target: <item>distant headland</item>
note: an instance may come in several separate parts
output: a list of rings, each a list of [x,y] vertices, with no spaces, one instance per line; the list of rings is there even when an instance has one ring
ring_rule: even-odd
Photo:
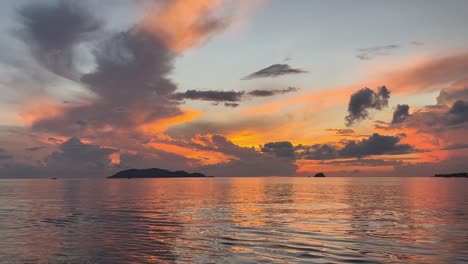
[[[324,173],[322,172],[315,174],[314,177],[326,177]]]
[[[464,177],[468,177],[468,173],[464,172],[462,173],[458,173],[442,174],[435,174],[434,177],[457,177],[459,178]]]
[[[201,173],[189,173],[183,170],[179,171],[171,171],[163,169],[157,168],[150,168],[148,169],[130,169],[121,171],[107,178],[121,179],[126,178],[194,178],[213,177],[211,176],[207,176]]]

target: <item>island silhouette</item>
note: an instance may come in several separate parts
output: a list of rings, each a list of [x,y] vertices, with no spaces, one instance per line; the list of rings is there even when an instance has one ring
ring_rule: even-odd
[[[165,169],[155,168],[151,168],[147,169],[129,169],[118,172],[111,176],[107,177],[108,178],[120,179],[125,178],[129,178],[127,179],[134,178],[194,178],[213,177],[211,176],[207,176],[201,173],[190,173],[182,170],[178,171],[170,171]]]
[[[435,174],[434,177],[457,177],[459,178],[464,177],[468,177],[468,173],[464,172],[460,173],[456,173],[442,174]]]

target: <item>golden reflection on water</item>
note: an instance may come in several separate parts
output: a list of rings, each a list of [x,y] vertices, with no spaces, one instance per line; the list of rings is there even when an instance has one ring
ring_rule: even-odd
[[[452,263],[468,261],[468,200],[466,195],[467,179],[404,178],[210,178],[205,179],[101,180],[60,180],[0,181],[0,255],[3,263],[259,263],[353,263],[357,262],[380,263]]]

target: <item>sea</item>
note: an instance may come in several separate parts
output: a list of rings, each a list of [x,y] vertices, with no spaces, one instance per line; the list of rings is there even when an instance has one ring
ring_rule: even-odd
[[[75,263],[79,264],[94,263],[114,264],[125,263],[370,263],[468,263],[468,178],[374,178],[370,177],[322,178],[265,177],[261,178],[195,178],[161,179],[70,179],[0,180],[0,263]]]

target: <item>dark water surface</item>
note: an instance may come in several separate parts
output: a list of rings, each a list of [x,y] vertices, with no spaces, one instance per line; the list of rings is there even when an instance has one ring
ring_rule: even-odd
[[[0,263],[272,263],[468,263],[468,179],[414,178],[212,178],[206,179],[60,180],[0,180]]]

